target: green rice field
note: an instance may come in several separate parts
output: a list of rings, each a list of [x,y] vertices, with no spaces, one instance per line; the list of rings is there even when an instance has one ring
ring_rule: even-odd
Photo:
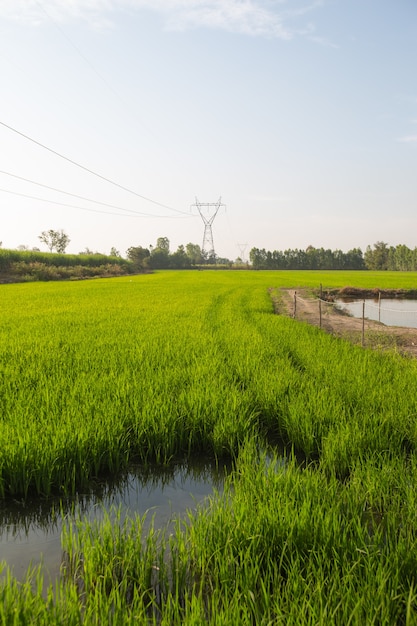
[[[13,500],[73,494],[97,481],[124,471],[133,463],[148,466],[204,456],[234,461],[224,487],[166,533],[162,529],[144,530],[144,519],[138,516],[121,521],[119,510],[93,523],[82,519],[67,525],[61,540],[67,559],[60,580],[45,593],[40,569],[29,571],[24,582],[17,581],[4,563],[0,592],[0,624],[153,624],[412,625],[417,621],[417,362],[394,351],[365,350],[296,320],[275,314],[270,292],[282,287],[416,289],[417,272],[201,271],[167,271],[154,274],[77,282],[33,283],[0,286],[1,411],[0,416],[0,507]]]

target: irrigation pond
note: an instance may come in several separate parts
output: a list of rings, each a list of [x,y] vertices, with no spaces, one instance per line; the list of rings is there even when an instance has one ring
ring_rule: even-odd
[[[275,311],[281,288],[333,289],[345,287],[414,289],[416,273],[337,272],[167,271],[135,277],[74,282],[2,285],[0,315],[0,562],[0,624],[231,624],[350,624],[416,624],[417,616],[417,362],[393,350],[381,352],[356,346]],[[46,567],[36,564],[40,551],[47,562],[49,549],[54,555]],[[33,553],[36,562],[24,571]]]
[[[394,298],[353,300],[344,298],[335,301],[337,305],[355,317],[360,318],[363,316],[367,319],[378,321],[386,325],[413,328],[417,328],[417,300],[398,298]]]

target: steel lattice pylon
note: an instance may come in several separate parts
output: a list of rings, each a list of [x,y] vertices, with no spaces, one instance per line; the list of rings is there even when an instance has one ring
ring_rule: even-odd
[[[248,245],[247,243],[243,244],[238,243],[237,245],[240,251],[240,257],[242,261],[242,262],[246,262],[245,253],[246,249]]]
[[[197,198],[195,204],[191,207],[196,207],[204,224],[204,232],[202,249],[202,253],[209,259],[214,259],[215,255],[214,242],[213,238],[212,225],[217,214],[220,208],[226,206],[221,203],[221,196],[218,201],[214,203],[200,203]],[[203,210],[207,210],[207,214],[204,214]]]

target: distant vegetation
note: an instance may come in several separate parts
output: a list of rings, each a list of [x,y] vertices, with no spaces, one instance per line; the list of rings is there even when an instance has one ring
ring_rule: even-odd
[[[252,248],[250,252],[250,260],[254,269],[314,269],[361,270],[365,269],[365,264],[362,251],[359,247],[345,253],[340,250],[333,250],[309,246],[306,250],[296,249],[288,249],[284,251],[267,251],[264,249]]]
[[[175,252],[170,252],[170,240],[166,237],[158,237],[155,247],[151,246],[145,248],[141,246],[131,247],[127,250],[127,255],[137,269],[141,270],[152,269],[188,269],[203,266],[222,266],[226,267],[239,266],[246,266],[241,259],[237,259],[235,263],[225,258],[220,258],[216,256],[209,256],[203,252],[198,244],[189,243],[185,245],[179,245]]]
[[[364,257],[366,268],[372,270],[412,271],[417,271],[417,248],[411,249],[404,245],[390,246],[386,243],[382,242],[377,242],[372,248],[368,245]]]
[[[288,249],[284,251],[268,251],[264,249],[252,248],[250,252],[250,261],[253,269],[328,270],[372,270],[417,271],[417,248],[411,249],[404,245],[390,246],[386,243],[380,241],[371,246],[367,246],[365,253],[359,248],[355,248],[345,253],[339,249],[333,250],[308,246],[306,250],[296,249]]]
[[[25,246],[21,246],[16,250],[0,250],[0,282],[18,282],[78,279],[128,275],[166,269],[200,269],[209,267],[215,269],[294,270],[364,270],[417,271],[417,248],[411,249],[404,245],[390,246],[384,242],[377,242],[372,247],[368,245],[364,254],[360,248],[355,248],[346,252],[308,246],[306,250],[296,249],[288,249],[284,251],[270,251],[253,247],[249,252],[249,263],[239,257],[233,261],[229,259],[206,255],[197,244],[179,245],[175,252],[171,252],[169,238],[159,237],[154,247],[132,246],[127,249],[125,258],[113,247],[109,255],[93,252],[87,248],[85,252],[75,255],[64,254],[70,240],[64,231],[43,231],[39,239],[50,249],[46,254],[36,249],[30,250]]]
[[[125,259],[98,254],[83,254],[73,255],[34,251],[0,250],[0,282],[15,282],[44,281],[68,279],[80,279],[98,277],[126,275],[135,271],[131,262]]]

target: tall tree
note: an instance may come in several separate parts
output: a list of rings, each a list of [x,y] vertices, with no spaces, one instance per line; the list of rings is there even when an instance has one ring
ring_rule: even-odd
[[[191,263],[189,258],[186,253],[185,249],[183,245],[179,245],[177,251],[170,255],[170,267],[175,268],[183,269],[184,268],[190,267]]]
[[[138,271],[142,271],[146,269],[149,265],[150,254],[148,249],[139,246],[135,247],[130,247],[126,252],[127,258],[132,262],[134,266]]]
[[[381,241],[379,241],[374,244],[373,249],[369,246],[367,246],[366,251],[364,257],[366,267],[370,270],[388,270],[389,252],[388,244]]]
[[[157,240],[156,246],[154,250],[158,249],[167,252],[169,255],[170,249],[170,242],[168,238],[166,237],[159,237]]]
[[[47,231],[42,231],[41,235],[38,237],[42,243],[44,243],[48,248],[50,252],[56,251],[58,253],[65,253],[66,249],[70,242],[70,238],[62,229],[59,231],[51,229]]]
[[[202,252],[200,247],[198,244],[194,244],[190,242],[190,243],[186,244],[185,251],[186,249],[186,254],[189,259],[191,264],[194,265],[198,265],[202,263],[203,261]]]
[[[170,253],[169,255],[170,243],[168,237],[159,237],[157,240],[156,246],[152,249],[150,259],[150,266],[154,269],[166,269],[170,267]]]

